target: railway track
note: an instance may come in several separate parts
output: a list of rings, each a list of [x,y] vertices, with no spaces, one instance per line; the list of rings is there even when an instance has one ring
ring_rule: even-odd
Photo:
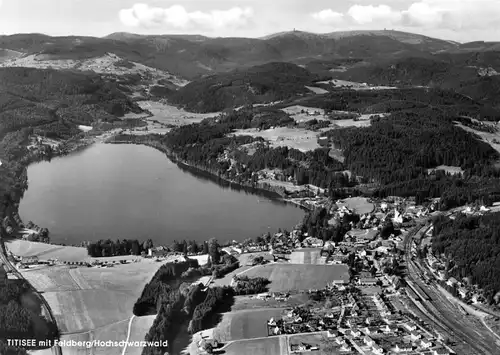
[[[1,230],[0,232],[0,258],[3,263],[18,279],[27,281],[19,271],[13,266],[8,258],[6,249]],[[44,309],[47,316],[50,322],[57,324],[49,304],[43,296],[28,282],[29,285],[33,292],[38,295],[42,303],[42,308]],[[62,351],[60,345],[56,345],[52,347],[52,353],[56,355],[62,355]]]
[[[412,287],[422,292],[415,292],[420,299],[419,302],[426,312],[422,312],[434,325],[443,330],[468,348],[467,353],[471,353],[477,355],[483,354],[488,355],[494,355],[500,353],[494,339],[479,332],[473,326],[475,325],[472,318],[469,318],[461,313],[457,314],[459,310],[447,299],[441,294],[439,290],[435,290],[427,285],[421,280],[425,277],[424,273],[417,263],[414,262],[411,257],[411,246],[413,241],[414,235],[421,234],[425,234],[430,227],[426,225],[409,234],[405,241],[405,257],[407,268],[407,277]]]
[[[445,306],[444,302],[449,302],[429,288],[419,278],[424,276],[422,270],[415,264],[411,258],[411,245],[413,241],[414,235],[419,234],[424,235],[430,227],[427,225],[417,229],[407,236],[404,244],[405,250],[405,257],[407,268],[407,278],[410,280],[413,287],[417,286],[425,295],[423,298],[421,293],[416,293],[420,300],[420,305],[427,311],[426,318],[438,328],[443,330],[454,338],[460,340],[460,342],[466,344],[468,348],[478,355],[480,354],[493,355],[499,351],[496,347],[487,346],[487,344],[479,344],[477,333],[469,326],[472,324],[462,324],[458,322],[449,315],[449,310],[444,311]],[[465,317],[461,315],[462,319]]]

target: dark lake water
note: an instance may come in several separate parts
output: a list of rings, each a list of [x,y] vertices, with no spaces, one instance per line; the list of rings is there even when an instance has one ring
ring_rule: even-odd
[[[97,144],[75,154],[31,165],[28,169],[29,187],[20,204],[20,215],[25,223],[30,220],[42,227],[49,228],[51,241],[56,243],[77,244],[84,240],[115,239],[152,239],[155,244],[169,245],[173,240],[190,240],[203,241],[215,236],[220,242],[231,240],[242,240],[282,228],[290,229],[302,219],[304,212],[298,207],[240,190],[224,187],[211,180],[181,169],[161,152],[149,147],[137,145],[127,145]]]

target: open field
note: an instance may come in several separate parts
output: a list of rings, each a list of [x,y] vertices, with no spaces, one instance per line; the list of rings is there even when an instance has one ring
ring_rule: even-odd
[[[453,175],[458,174],[463,174],[464,172],[460,167],[441,165],[435,168],[427,170],[429,174],[437,170],[443,170],[447,173],[449,173]]]
[[[270,337],[262,339],[246,340],[234,342],[226,346],[224,349],[226,355],[273,355],[286,354],[288,352],[282,353],[280,343],[280,337]]]
[[[296,307],[302,305],[310,299],[306,293],[300,293],[295,295],[291,295],[286,301],[277,301],[273,298],[265,300],[257,298],[254,296],[235,296],[235,302],[231,309],[234,312],[244,310],[249,310],[265,308],[291,308]]]
[[[122,260],[132,262],[137,260],[143,263],[155,263],[150,259],[145,259],[139,256],[130,255],[94,258],[89,256],[86,248],[81,247],[65,246],[49,244],[16,239],[5,240],[5,244],[8,252],[20,257],[37,256],[39,260],[43,261],[44,260],[55,259],[62,262],[90,262],[94,260],[97,260],[105,262],[118,262]]]
[[[305,86],[305,87],[316,94],[325,94],[329,92],[329,91],[322,88],[317,87]]]
[[[370,213],[373,211],[374,207],[373,203],[369,202],[366,198],[360,197],[355,197],[351,198],[343,199],[343,203],[338,204],[340,205],[344,204],[347,208],[352,209],[357,213],[360,214]]]
[[[336,79],[331,79],[333,80],[317,82],[317,84],[332,84],[337,87],[342,87],[342,86],[350,88],[356,90],[384,90],[395,89],[395,87],[387,86],[370,86],[365,83],[362,83],[344,80]]]
[[[263,277],[269,279],[271,282],[269,289],[272,292],[284,292],[292,290],[297,290],[318,289],[323,288],[329,283],[335,280],[349,277],[347,265],[310,265],[288,264],[269,264],[255,267],[247,271],[245,275],[249,277]]]
[[[268,337],[267,328],[267,321],[271,318],[281,318],[285,311],[284,309],[274,308],[262,308],[243,311],[232,312],[224,313],[221,321],[214,330],[214,338],[223,342],[264,337]]]
[[[270,142],[272,147],[280,147],[285,146],[305,152],[321,148],[317,141],[317,137],[319,133],[300,128],[277,127],[277,128],[259,131],[256,129],[241,129],[234,132],[231,134],[238,135],[246,135],[254,137],[261,137]]]
[[[147,120],[147,126],[145,127],[138,127],[131,129],[127,129],[123,131],[123,134],[137,135],[160,134],[164,135],[165,134],[169,132],[170,132],[171,128],[167,127],[164,125],[155,121],[149,120]]]
[[[308,121],[313,119],[320,120],[329,120],[325,114],[325,110],[320,108],[308,107],[299,105],[290,106],[281,110],[290,115],[296,122],[301,122]],[[318,115],[314,115],[315,112],[319,113]]]
[[[47,244],[16,239],[12,240],[8,240],[5,242],[7,250],[18,256],[37,256],[40,260],[57,259],[63,261],[87,261],[91,258],[88,255],[86,248],[66,246],[54,245]]]
[[[131,310],[135,301],[127,294],[105,290],[81,290],[77,291],[55,292],[44,292],[43,295],[51,307],[53,314],[62,333],[72,333],[92,330],[101,327],[128,319],[131,315]]]
[[[326,264],[325,263],[325,259],[320,256],[321,249],[316,248],[314,249],[301,249],[293,251],[290,256],[290,264],[322,265]]]
[[[499,125],[489,124],[492,126],[498,128],[497,132],[493,133],[479,131],[461,124],[457,123],[456,124],[457,126],[467,131],[475,134],[482,138],[482,140],[486,142],[491,145],[491,147],[500,153],[500,127],[497,126]]]
[[[147,120],[155,120],[163,124],[178,126],[201,122],[203,119],[218,116],[220,113],[205,113],[207,114],[192,113],[165,103],[154,101],[139,101],[138,104],[142,109],[150,111],[154,115]]]
[[[271,179],[259,179],[258,181],[261,183],[265,183],[270,185],[271,186],[283,187],[286,191],[291,192],[299,192],[307,189],[307,185],[295,185],[294,183],[287,181],[282,181]]]
[[[127,339],[127,335],[128,327],[129,320],[127,319],[118,323],[103,327],[91,332],[90,337],[93,339],[117,341],[118,342]],[[117,355],[122,353],[122,347],[112,347],[107,346],[103,347],[93,347],[93,355]],[[62,352],[66,355],[66,350]],[[139,340],[144,340],[144,337]]]
[[[220,287],[225,286],[230,286],[233,276],[244,273],[251,268],[253,267],[251,266],[247,266],[243,264],[240,261],[240,265],[244,265],[229,273],[223,277],[218,279],[214,279],[212,282],[212,286],[216,286]]]
[[[130,68],[119,65],[123,58],[111,53],[102,56],[84,60],[62,59],[53,60],[50,55],[44,54],[35,54],[11,59],[0,63],[0,67],[28,67],[42,69],[50,68],[57,69],[70,69],[84,71],[91,71],[102,74],[124,75],[129,74],[138,74],[142,76],[153,76],[158,79],[166,79],[179,86],[187,85],[188,81],[175,77],[167,72],[138,63],[132,62]]]
[[[332,129],[335,128],[356,127],[368,127],[371,125],[371,121],[368,119],[360,119],[356,120],[352,119],[339,119],[341,120],[336,120],[332,121]]]
[[[251,253],[244,253],[237,256],[241,266],[247,266],[248,263],[255,258],[261,256],[265,259],[268,260],[275,260],[269,252],[255,252]]]
[[[125,340],[133,306],[143,289],[145,284],[149,281],[162,263],[145,260],[143,262],[119,265],[111,269],[93,268],[77,268],[71,269],[65,266],[56,266],[43,268],[35,270],[22,270],[23,275],[45,297],[51,308],[64,339],[86,338],[82,340]],[[135,319],[132,324],[131,340],[143,340],[146,333],[155,318],[154,316]],[[121,354],[122,348],[95,348],[92,354],[112,355]],[[64,354],[86,354],[85,349],[70,348],[62,350]],[[126,352],[139,355],[140,349],[129,348]]]

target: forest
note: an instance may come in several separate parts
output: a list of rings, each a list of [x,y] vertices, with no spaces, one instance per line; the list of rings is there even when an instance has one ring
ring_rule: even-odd
[[[166,136],[132,137],[121,136],[117,138],[159,146],[181,160],[225,179],[247,184],[256,184],[256,172],[265,169],[280,169],[283,173],[278,179],[295,181],[298,185],[309,184],[328,189],[329,196],[335,199],[365,194],[383,197],[391,195],[416,196],[418,204],[429,198],[442,197],[440,206],[443,210],[479,200],[486,204],[500,199],[500,170],[493,164],[500,156],[489,144],[454,124],[452,117],[439,110],[428,108],[395,111],[390,117],[372,119],[372,125],[364,128],[342,128],[325,132],[332,145],[342,150],[345,159],[343,163],[329,156],[329,148],[320,148],[313,151],[303,152],[285,147],[270,148],[261,139],[244,136],[226,136],[234,129],[252,127],[259,116],[254,109],[245,108],[222,116],[216,120],[209,119],[197,124],[187,125],[171,131]],[[440,171],[430,174],[426,171],[440,165],[462,167],[464,174],[451,176]],[[232,165],[226,160],[218,159],[226,151],[234,161]],[[255,150],[252,155],[240,146],[254,144]],[[345,173],[348,169],[354,173],[349,178]],[[460,96],[455,99],[467,100]]]
[[[148,314],[156,314],[155,320],[145,338],[146,341],[167,341],[171,344],[181,329],[180,325],[185,323],[189,332],[193,333],[214,325],[218,320],[218,314],[229,310],[233,302],[234,292],[231,287],[215,287],[206,289],[202,284],[192,284],[200,276],[189,271],[199,268],[197,260],[188,260],[184,262],[170,263],[164,264],[156,273],[151,280],[145,287],[140,297],[135,304],[133,311],[135,315],[140,316]],[[147,347],[143,349],[143,355],[163,354],[168,349]]]
[[[6,285],[0,289],[0,330],[0,349],[6,346],[6,339],[24,339],[53,340],[58,339],[59,335],[56,325],[46,320],[42,315],[34,314],[29,309],[24,307],[21,301],[21,297],[25,294],[32,291],[29,285],[25,280],[7,280]],[[21,349],[12,348],[8,350],[13,354],[23,354]]]
[[[236,285],[234,288],[235,295],[248,295],[262,293],[268,290],[267,286],[271,283],[268,279],[261,277],[250,278],[247,276],[240,276],[235,278]]]
[[[309,92],[305,85],[310,85],[315,81],[322,80],[322,78],[294,64],[274,62],[245,69],[238,69],[228,73],[208,76],[190,83],[168,97],[173,103],[178,104],[190,111],[199,112],[215,112],[248,104],[279,101]]]
[[[141,295],[134,305],[133,311],[134,315],[139,316],[154,314],[157,312],[157,306],[159,298],[163,293],[169,293],[176,285],[177,287],[180,279],[181,281],[181,275],[189,269],[199,267],[197,260],[189,259],[185,262],[169,263],[165,264],[160,267],[151,280],[144,288]]]
[[[0,354],[5,355],[28,355],[28,351],[23,348],[16,347],[10,346],[3,340],[0,340]]]
[[[81,135],[78,125],[91,125],[99,121],[106,122],[111,122],[117,119],[115,115],[122,116],[127,112],[142,112],[139,106],[131,101],[117,88],[116,84],[105,80],[94,74],[58,70],[15,67],[16,68],[0,68],[0,159],[2,163],[0,167],[0,206],[11,204],[20,198],[22,191],[16,180],[21,176],[27,161],[27,152],[28,137],[33,134],[52,138],[65,140]]]
[[[494,164],[499,158],[498,154],[491,146],[474,135],[456,126],[447,119],[433,110],[399,111],[386,118],[373,120],[371,127],[361,128],[348,128],[333,130],[326,132],[333,145],[343,151],[345,167],[353,172],[381,185],[374,194],[380,198],[388,195],[417,196],[417,204],[430,197],[442,197],[441,208],[447,209],[478,200],[482,200],[486,203],[500,198],[500,171]],[[463,176],[452,176],[439,172],[429,175],[426,170],[440,165],[457,166],[464,170]]]
[[[459,280],[467,279],[471,285],[477,284],[484,292],[484,296],[489,303],[498,303],[500,299],[498,295],[500,287],[500,212],[477,216],[468,216],[461,214],[454,220],[447,217],[442,217],[435,220],[433,232],[432,247],[434,254],[442,256],[447,261],[447,273]]]
[[[471,117],[483,121],[498,121],[500,117],[500,108],[494,103],[489,103],[458,92],[452,89],[436,88],[437,87],[424,88],[412,87],[381,90],[356,90],[327,86],[329,93],[321,95],[309,96],[286,101],[275,106],[284,107],[295,104],[311,107],[320,108],[330,111],[339,110],[367,114],[389,113],[407,110],[416,110],[426,108],[431,108],[437,111],[444,117],[451,120],[464,116]]]

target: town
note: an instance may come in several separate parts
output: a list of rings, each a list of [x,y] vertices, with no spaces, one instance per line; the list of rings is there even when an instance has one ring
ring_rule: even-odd
[[[348,221],[349,229],[338,241],[321,239],[316,230],[300,223],[289,231],[281,230],[241,242],[233,241],[221,245],[221,253],[238,261],[237,268],[230,268],[228,273],[206,276],[201,279],[206,286],[226,284],[236,287],[243,275],[262,276],[258,271],[267,268],[289,267],[290,272],[299,272],[293,268],[301,266],[313,270],[317,267],[327,267],[314,288],[303,288],[308,282],[295,281],[297,286],[289,289],[273,287],[273,283],[285,275],[270,277],[271,290],[254,295],[242,296],[262,303],[262,307],[273,307],[281,311],[259,324],[251,325],[265,329],[265,337],[288,337],[288,353],[318,352],[328,348],[332,353],[389,354],[455,354],[453,336],[421,313],[428,296],[423,287],[432,283],[441,284],[444,292],[461,299],[468,304],[483,310],[487,308],[484,295],[478,287],[447,276],[445,261],[431,251],[432,219],[445,213],[436,210],[438,200],[432,200],[424,206],[416,205],[413,198],[391,197],[379,200],[356,197],[324,203],[320,197],[302,198],[321,213],[328,226],[339,225]],[[209,257],[202,252],[176,252],[167,246],[155,246],[138,256],[130,257],[93,258],[85,261],[61,261],[56,258],[45,259],[37,256],[18,256],[10,252],[10,261],[20,270],[65,265],[71,268],[82,267],[110,267],[147,260],[162,262],[182,261],[194,258],[202,264],[209,262]],[[198,340],[197,352],[217,351],[231,345],[231,340],[214,337]],[[481,215],[499,208],[495,205],[489,209],[484,206],[467,206],[446,212],[452,219],[459,215]],[[414,271],[407,265],[409,257],[420,272],[413,275],[421,280],[422,286],[408,275]],[[468,313],[464,307],[458,305],[456,310],[463,315]]]

